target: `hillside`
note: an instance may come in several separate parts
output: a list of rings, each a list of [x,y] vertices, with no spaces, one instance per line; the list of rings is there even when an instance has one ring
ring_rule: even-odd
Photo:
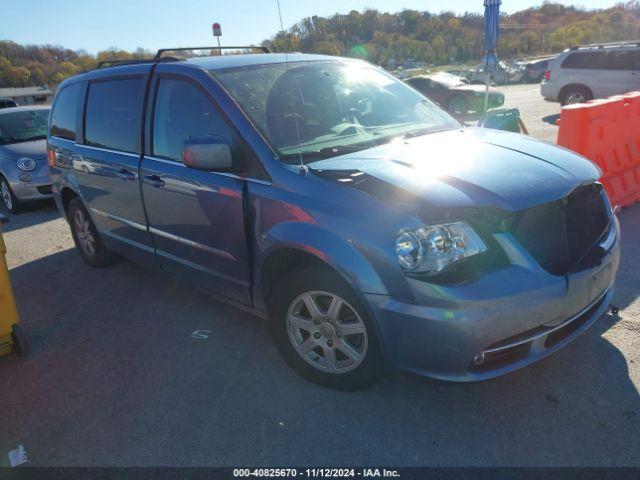
[[[383,13],[376,10],[366,10],[362,12],[353,11],[345,15],[337,14],[330,17],[315,17],[305,18],[285,32],[280,32],[262,43],[277,51],[298,51],[358,57],[388,67],[401,64],[408,59],[434,64],[479,61],[483,53],[483,17],[479,14],[456,15],[448,12],[437,14],[412,10],[405,10],[395,14]],[[546,2],[540,6],[501,17],[502,25],[509,28],[502,30],[499,47],[499,55],[504,58],[535,55],[556,52],[575,44],[634,39],[640,38],[640,0],[634,0],[608,9],[586,10]],[[111,49],[91,55],[84,51],[75,51],[52,45],[30,45],[24,46],[3,39],[0,43],[0,87],[42,85],[54,85],[71,75],[94,67],[99,60],[149,57],[150,53],[140,48],[134,52]]]
[[[373,10],[361,12],[353,11],[345,15],[305,18],[286,32],[281,32],[262,43],[277,51],[297,51],[361,57],[380,65],[389,66],[392,59],[397,63],[409,58],[434,64],[479,61],[483,54],[483,15],[469,13],[459,16],[445,12],[438,15],[408,9],[394,15]],[[501,17],[501,26],[510,28],[501,30],[498,52],[501,57],[508,58],[554,53],[576,44],[635,39],[640,38],[640,1],[635,0],[612,8],[597,10],[586,10],[546,2],[539,6]]]

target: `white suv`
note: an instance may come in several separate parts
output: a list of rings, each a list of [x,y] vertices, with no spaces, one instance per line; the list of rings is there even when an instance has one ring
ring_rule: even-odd
[[[576,46],[566,50],[553,60],[549,61],[549,66],[541,85],[541,93],[546,100],[559,102],[563,105],[574,103],[580,103],[595,98],[602,98],[635,90],[640,90],[640,42],[621,42],[608,44]]]

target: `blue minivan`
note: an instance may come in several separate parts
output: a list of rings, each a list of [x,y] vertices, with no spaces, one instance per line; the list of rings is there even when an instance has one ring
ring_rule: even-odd
[[[619,225],[600,182],[598,167],[574,153],[522,135],[486,129],[466,128],[406,83],[363,61],[306,54],[232,54],[188,59],[165,57],[110,65],[69,78],[59,87],[50,117],[48,152],[55,201],[69,224],[79,253],[90,266],[103,267],[122,257],[173,274],[226,301],[247,308],[266,318],[276,345],[286,362],[305,378],[333,388],[354,389],[369,385],[387,365],[435,378],[458,381],[483,380],[507,373],[542,359],[568,344],[592,325],[609,308],[619,259]]]

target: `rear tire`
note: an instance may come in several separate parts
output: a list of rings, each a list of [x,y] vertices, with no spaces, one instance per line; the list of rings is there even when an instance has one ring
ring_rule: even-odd
[[[291,272],[276,285],[268,303],[269,323],[271,334],[278,350],[289,366],[301,376],[315,383],[331,388],[343,390],[355,390],[364,388],[374,383],[382,369],[381,356],[375,332],[366,310],[350,286],[336,273],[324,268],[310,268]],[[310,301],[313,308],[306,308]]]
[[[117,261],[117,255],[108,249],[104,244],[93,222],[81,200],[76,197],[71,200],[67,210],[67,214],[72,234],[77,250],[85,262],[94,267],[103,267],[111,265]]]
[[[5,177],[0,177],[0,194],[2,197],[2,202],[6,210],[10,213],[15,214],[20,211],[22,206],[19,200],[15,196],[8,182]]]
[[[569,85],[563,89],[561,96],[561,102],[562,106],[573,104],[583,103],[593,99],[593,95],[590,89],[582,85]]]

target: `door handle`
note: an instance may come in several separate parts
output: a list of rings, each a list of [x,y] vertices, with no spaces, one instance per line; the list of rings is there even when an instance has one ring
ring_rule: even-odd
[[[124,169],[119,170],[117,174],[122,180],[133,180],[137,179],[135,173],[123,168]]]
[[[153,174],[155,175],[148,175],[144,177],[144,182],[155,188],[159,188],[164,186],[165,182],[162,180],[160,176]]]

